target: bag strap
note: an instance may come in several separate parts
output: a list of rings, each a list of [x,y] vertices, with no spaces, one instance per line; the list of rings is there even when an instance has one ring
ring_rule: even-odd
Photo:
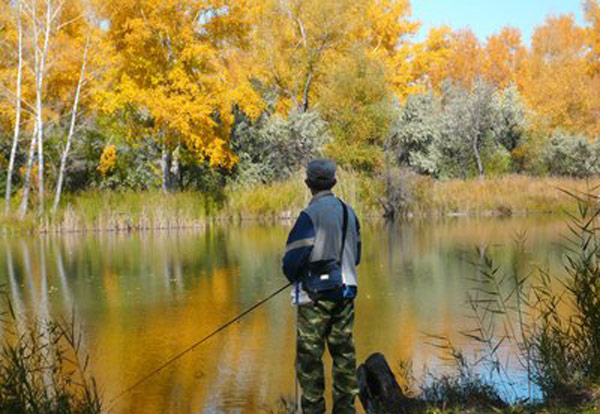
[[[343,256],[347,231],[348,221],[348,209],[346,205],[342,200],[338,198],[338,199],[342,206],[343,212],[342,238],[342,241],[340,257],[339,263],[341,264],[343,261]]]

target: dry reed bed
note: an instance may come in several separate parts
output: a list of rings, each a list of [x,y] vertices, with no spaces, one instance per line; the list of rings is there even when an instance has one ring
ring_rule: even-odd
[[[580,180],[567,178],[537,177],[511,175],[497,178],[461,180],[439,181],[433,183],[431,199],[428,206],[423,206],[425,210],[442,214],[454,213],[475,215],[480,214],[507,214],[550,213],[574,209],[576,204],[573,198],[564,192],[567,191],[577,193],[599,192],[600,179]]]

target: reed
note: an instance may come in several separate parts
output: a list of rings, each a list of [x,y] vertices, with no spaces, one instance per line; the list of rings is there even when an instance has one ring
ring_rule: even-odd
[[[586,180],[565,178],[543,177],[536,177],[521,175],[509,175],[495,178],[460,180],[436,181],[431,184],[430,194],[422,205],[414,206],[419,210],[432,212],[438,214],[469,214],[473,215],[490,214],[508,215],[513,214],[547,213],[558,212],[564,210],[574,211],[577,207],[577,201],[565,193],[560,189],[568,189],[575,192],[583,192],[600,184],[600,179]]]
[[[99,414],[103,412],[102,402],[94,378],[88,372],[88,358],[82,352],[80,332],[76,328],[73,318],[70,323],[50,321],[38,321],[26,324],[12,310],[11,306],[9,321],[4,324],[8,327],[1,340],[0,359],[0,413],[41,414]]]
[[[564,195],[573,199],[577,207],[576,212],[569,214],[569,233],[566,238],[566,253],[564,259],[566,275],[551,274],[542,267],[525,265],[517,260],[510,269],[502,269],[496,265],[487,249],[478,250],[474,263],[477,269],[476,286],[469,296],[468,303],[474,325],[461,334],[473,341],[476,358],[469,359],[445,337],[433,337],[435,345],[443,350],[447,358],[457,363],[453,374],[434,378],[425,389],[424,396],[436,406],[449,402],[459,407],[471,398],[477,397],[482,389],[485,395],[498,396],[506,405],[539,410],[551,408],[582,409],[587,406],[597,407],[600,400],[600,229],[600,208],[595,186],[581,192],[564,191]],[[526,257],[525,251],[526,239],[522,234],[515,239],[521,257]],[[527,383],[527,394],[519,393],[517,379],[520,375]],[[497,404],[490,404],[490,408],[503,408]]]

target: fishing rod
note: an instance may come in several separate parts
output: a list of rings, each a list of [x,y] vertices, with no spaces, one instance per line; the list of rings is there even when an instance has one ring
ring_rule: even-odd
[[[212,332],[172,357],[155,369],[140,378],[131,385],[116,395],[109,403],[110,408],[116,401],[142,384],[168,366],[175,362],[182,357],[195,349],[195,348],[236,322],[274,297],[292,285],[292,283],[287,283],[287,284],[242,312],[235,317]]]

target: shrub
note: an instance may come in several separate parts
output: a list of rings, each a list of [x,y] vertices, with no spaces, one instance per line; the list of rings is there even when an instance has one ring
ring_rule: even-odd
[[[587,138],[583,136],[574,135],[560,131],[555,131],[547,142],[542,155],[546,170],[550,173],[556,175],[563,175],[581,178],[592,176],[600,173],[600,144],[589,142]]]
[[[393,220],[400,217],[405,217],[409,214],[410,209],[414,202],[414,189],[417,177],[417,174],[405,168],[389,167],[380,173],[376,180],[378,187],[382,187],[380,191],[379,203],[383,211],[383,215],[386,219]]]
[[[439,157],[436,150],[441,134],[441,102],[435,95],[431,94],[421,94],[409,95],[404,106],[400,111],[399,118],[394,122],[388,145],[393,154],[398,165],[406,166],[421,174],[437,175],[439,171]]]
[[[525,120],[524,107],[516,89],[512,87],[499,91],[479,79],[471,89],[449,83],[444,84],[441,98],[433,94],[410,95],[399,112],[398,119],[394,122],[387,145],[398,165],[408,167],[421,174],[427,174],[443,178],[465,178],[477,175],[496,175],[509,172],[511,168],[511,152],[521,144],[525,135]]]
[[[328,134],[327,125],[316,112],[298,113],[293,111],[286,120],[278,115],[270,117],[262,116],[254,125],[247,119],[243,120],[237,125],[232,142],[233,151],[240,157],[239,164],[235,167],[236,181],[247,184],[269,183],[286,179],[292,176],[299,168],[307,163],[311,158],[320,153],[323,144],[328,141]]]

